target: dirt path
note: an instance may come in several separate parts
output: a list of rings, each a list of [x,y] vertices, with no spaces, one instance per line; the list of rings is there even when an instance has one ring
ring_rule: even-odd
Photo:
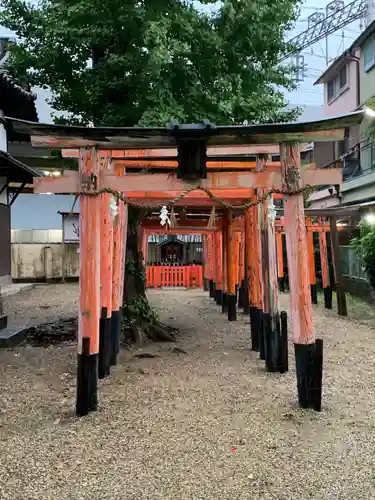
[[[122,352],[119,366],[112,370],[112,376],[100,384],[100,411],[81,419],[75,419],[70,412],[74,403],[76,359],[73,346],[42,348],[20,347],[12,351],[0,351],[0,454],[2,465],[0,488],[0,499],[121,500],[250,500],[271,499],[278,500],[313,499],[318,500],[375,499],[375,423],[374,328],[356,321],[338,318],[334,312],[314,309],[314,322],[317,334],[325,339],[324,406],[321,414],[296,409],[294,360],[290,359],[290,371],[287,375],[265,374],[263,363],[248,349],[249,327],[247,318],[240,316],[238,322],[229,324],[203,291],[152,292],[148,294],[163,320],[185,329],[178,343],[188,354],[171,352],[168,344],[143,348],[160,356],[153,359],[135,359],[132,352]],[[71,305],[78,296],[66,298]],[[287,305],[288,297],[284,296],[281,304]]]

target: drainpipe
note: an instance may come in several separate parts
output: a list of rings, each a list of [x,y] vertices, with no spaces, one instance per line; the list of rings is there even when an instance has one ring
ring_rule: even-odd
[[[360,60],[358,57],[354,56],[353,57],[354,62],[355,60],[356,66],[356,102],[358,108],[360,105]],[[361,148],[358,148],[358,163],[360,166],[361,162]]]
[[[360,104],[360,60],[358,57],[354,56],[352,56],[353,61],[357,62],[356,63],[356,79],[357,87],[356,106],[358,107]]]

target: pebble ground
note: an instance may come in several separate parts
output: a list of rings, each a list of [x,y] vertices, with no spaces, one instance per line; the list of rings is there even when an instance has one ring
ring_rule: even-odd
[[[290,372],[283,375],[265,373],[263,362],[249,348],[249,319],[240,314],[236,323],[228,323],[204,291],[149,291],[149,297],[163,321],[182,329],[177,345],[188,353],[172,352],[170,344],[154,344],[137,350],[159,355],[152,359],[133,357],[134,351],[121,352],[119,365],[112,369],[111,377],[99,383],[100,410],[78,420],[74,415],[76,358],[74,346],[67,344],[45,348],[36,348],[26,345],[0,352],[0,500],[7,500],[256,500],[320,500],[375,500],[375,335],[373,309],[356,302],[350,303],[349,318],[339,318],[335,312],[314,306],[314,323],[316,334],[324,339],[324,397],[322,413],[297,409],[293,352],[290,348]],[[78,285],[42,285],[5,302],[7,310],[20,321],[31,324],[77,313]],[[287,309],[289,296],[282,295],[281,307]]]

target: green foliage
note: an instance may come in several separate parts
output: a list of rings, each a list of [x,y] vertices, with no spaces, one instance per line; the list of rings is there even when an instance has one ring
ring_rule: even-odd
[[[363,122],[362,131],[362,136],[367,139],[369,139],[373,142],[375,143],[375,121],[373,117],[365,115]],[[372,97],[367,103],[367,107],[368,107],[373,110],[375,110],[375,97]]]
[[[368,223],[364,221],[360,221],[359,228],[360,232],[359,236],[351,240],[351,245],[355,247],[358,255],[360,259],[363,264],[370,283],[373,288],[375,288],[375,226]]]
[[[173,118],[192,123],[206,117],[219,124],[231,123],[280,121],[293,120],[299,111],[286,111],[282,90],[294,88],[294,67],[278,65],[279,59],[291,49],[285,41],[285,33],[297,17],[300,0],[233,0],[193,2],[186,0],[40,0],[36,6],[23,0],[2,0],[3,10],[0,14],[0,24],[15,32],[24,42],[11,48],[10,69],[14,75],[35,85],[53,90],[52,107],[68,114],[55,122],[86,125],[90,123],[110,126],[163,125]],[[93,57],[94,67],[89,62]]]
[[[156,312],[151,308],[149,303],[146,297],[142,296],[135,296],[130,304],[123,305],[123,316],[128,326],[130,326],[137,322],[138,323],[145,323],[158,324],[159,321]]]
[[[24,0],[1,0],[0,24],[14,32],[23,43],[12,46],[7,68],[21,81],[52,90],[51,106],[57,111],[65,113],[63,117],[55,118],[55,122],[79,125],[126,126],[163,126],[173,118],[189,124],[207,118],[219,124],[287,121],[295,118],[300,110],[287,111],[282,90],[294,88],[295,68],[277,63],[291,48],[285,41],[285,34],[297,17],[300,0],[203,0],[199,3],[186,0],[43,0],[31,3]],[[144,277],[144,269],[128,261],[125,276],[135,275],[135,297],[124,305],[124,316],[129,324],[142,320],[156,324],[157,318],[137,285]],[[131,207],[129,211],[128,239],[129,252],[136,261],[136,245],[129,245],[129,236],[137,233],[139,218],[144,212]]]

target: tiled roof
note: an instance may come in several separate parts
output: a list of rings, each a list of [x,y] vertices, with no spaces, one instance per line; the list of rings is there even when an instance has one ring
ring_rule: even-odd
[[[25,99],[33,101],[37,100],[36,99],[36,94],[26,90],[16,83],[9,73],[4,69],[0,69],[0,90],[12,90],[17,92],[21,96]]]

